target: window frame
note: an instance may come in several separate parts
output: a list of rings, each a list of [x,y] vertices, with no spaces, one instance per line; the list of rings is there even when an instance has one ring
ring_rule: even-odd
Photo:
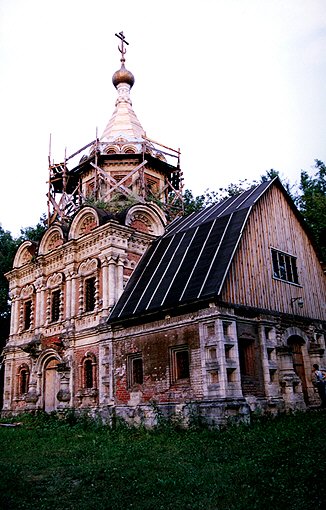
[[[82,360],[81,367],[81,386],[83,391],[88,392],[92,390],[97,389],[97,359],[94,353],[87,353]],[[89,375],[89,371],[91,371],[91,381],[92,385],[88,384]]]
[[[138,353],[129,354],[127,360],[127,385],[129,389],[144,384],[144,368],[143,357],[141,352],[136,352]],[[135,371],[135,363],[139,363],[137,362],[141,362],[141,376],[138,380],[139,371],[139,367]]]
[[[60,288],[56,288],[56,289],[51,290],[50,314],[50,322],[53,323],[60,321],[61,309],[60,311],[62,297]]]
[[[297,257],[292,254],[283,251],[272,247],[270,248],[271,254],[272,278],[275,280],[284,282],[293,285],[300,286],[299,279],[297,263]]]
[[[96,308],[96,290],[97,278],[94,274],[84,278],[84,312],[86,313],[90,312],[94,312]],[[92,286],[90,288],[89,283],[92,282]],[[88,306],[90,302],[92,307]],[[90,290],[92,291],[90,295]]]
[[[33,301],[32,299],[28,299],[24,301],[23,306],[23,329],[24,331],[28,331],[32,326],[33,312]]]
[[[28,366],[24,364],[24,365],[20,366],[17,373],[18,377],[17,394],[18,398],[23,398],[28,392],[29,383],[30,375],[30,370]],[[24,372],[25,376],[24,374],[24,381],[22,375]],[[24,387],[23,385],[24,382]]]
[[[190,363],[191,365],[189,345],[184,344],[183,345],[171,347],[170,352],[170,359],[171,381],[173,383],[180,383],[189,382],[190,378]],[[187,353],[187,359],[186,376],[182,373],[185,369],[180,366],[182,362],[181,361],[180,354],[185,354],[183,353]]]

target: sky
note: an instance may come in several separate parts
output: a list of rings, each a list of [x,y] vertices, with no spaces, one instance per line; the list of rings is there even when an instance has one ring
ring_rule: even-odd
[[[1,156],[0,225],[17,237],[21,228],[35,225],[47,209],[47,190],[49,141],[51,133],[51,159],[62,162],[66,148],[68,155],[95,139],[97,129],[100,136],[112,115],[117,94],[112,84],[112,74],[121,67],[116,32],[123,31],[128,42],[125,66],[135,75],[135,84],[131,92],[133,108],[148,137],[172,148],[180,148],[185,187],[197,195],[208,189],[215,190],[244,179],[256,180],[272,167],[293,184],[299,182],[301,168],[314,175],[314,159],[326,160],[326,0],[321,0],[125,0],[0,0],[0,146]]]

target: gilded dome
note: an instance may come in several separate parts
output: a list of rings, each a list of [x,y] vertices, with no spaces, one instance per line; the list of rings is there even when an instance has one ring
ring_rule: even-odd
[[[130,85],[130,89],[133,85],[135,80],[133,74],[125,68],[124,63],[122,63],[120,70],[116,71],[113,75],[112,80],[114,86],[117,87],[118,84],[122,83],[126,83]]]

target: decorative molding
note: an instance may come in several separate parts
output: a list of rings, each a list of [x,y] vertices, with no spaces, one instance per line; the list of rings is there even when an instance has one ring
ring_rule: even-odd
[[[34,291],[34,286],[32,285],[28,285],[24,287],[23,287],[21,291],[20,297],[23,299],[27,299],[27,298],[31,297]]]
[[[98,259],[92,258],[93,259],[88,259],[79,266],[78,274],[82,276],[90,275],[96,271],[98,267]]]
[[[63,274],[61,273],[55,273],[48,278],[47,283],[47,287],[48,289],[52,289],[61,285],[63,281]]]

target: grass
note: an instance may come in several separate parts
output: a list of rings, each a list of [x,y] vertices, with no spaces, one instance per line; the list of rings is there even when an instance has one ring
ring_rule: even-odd
[[[272,509],[303,510],[324,508],[326,503],[325,464],[325,410],[309,412],[258,420],[251,426],[235,426],[221,431],[195,430],[183,431],[167,426],[157,430],[130,429],[120,426],[113,430],[87,420],[66,419],[62,420],[44,415],[18,417],[23,425],[13,428],[0,427],[0,508],[6,510],[52,509],[105,510],[127,509],[152,510],[193,510]]]

